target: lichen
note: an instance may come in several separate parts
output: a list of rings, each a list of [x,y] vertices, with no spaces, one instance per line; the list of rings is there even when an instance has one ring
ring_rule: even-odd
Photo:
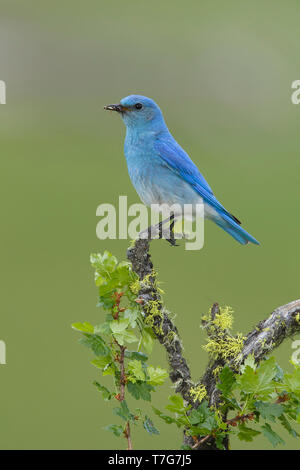
[[[139,292],[141,288],[141,284],[139,280],[140,279],[136,279],[135,281],[131,283],[129,287],[132,293],[136,295],[138,295]]]
[[[160,300],[152,300],[148,301],[144,309],[146,313],[145,322],[148,325],[158,334],[163,334],[162,326],[161,326],[163,318],[163,315],[161,311],[162,307],[162,304]],[[155,320],[156,322],[158,317],[159,319],[159,326],[155,324]]]
[[[233,310],[228,306],[227,306],[223,308],[220,308],[220,313],[217,313],[214,318],[213,323],[216,327],[222,330],[230,330],[232,327],[234,318],[233,317]]]
[[[246,338],[242,336],[239,332],[236,337],[231,337],[231,336],[211,338],[208,340],[207,344],[202,347],[208,352],[211,357],[215,358],[221,358],[225,360],[229,358],[235,357],[239,355],[243,349],[244,341]]]
[[[201,384],[194,387],[191,387],[190,392],[190,394],[194,402],[198,401],[200,402],[207,396],[207,392],[205,386]]]
[[[214,376],[217,377],[219,375],[223,368],[222,366],[217,366],[213,371]]]

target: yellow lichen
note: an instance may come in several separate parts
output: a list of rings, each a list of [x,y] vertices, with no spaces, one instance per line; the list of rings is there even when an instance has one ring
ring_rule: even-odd
[[[222,369],[222,366],[217,366],[213,371],[213,373],[215,377],[218,376]]]
[[[220,308],[220,313],[217,313],[214,318],[213,323],[216,327],[221,329],[222,330],[227,330],[231,329],[233,324],[233,310],[228,306],[227,306],[223,308]]]
[[[141,284],[139,280],[137,279],[132,283],[131,283],[129,287],[130,287],[131,292],[136,295],[138,294],[141,288]]]
[[[210,338],[207,343],[203,347],[211,356],[215,358],[219,357],[223,359],[226,359],[237,356],[242,350],[245,338],[239,332],[236,337],[226,336],[228,337],[218,337],[214,339]]]
[[[146,313],[145,323],[150,326],[154,329],[156,333],[161,334],[163,334],[163,331],[161,325],[163,319],[163,315],[161,311],[162,305],[161,301],[157,300],[150,300],[146,305],[144,308]],[[155,325],[155,318],[158,318],[156,317],[160,317],[160,321],[159,326]]]
[[[194,402],[198,401],[200,402],[207,396],[207,392],[205,386],[203,385],[198,385],[194,387],[191,387],[190,391],[190,395],[192,396]]]

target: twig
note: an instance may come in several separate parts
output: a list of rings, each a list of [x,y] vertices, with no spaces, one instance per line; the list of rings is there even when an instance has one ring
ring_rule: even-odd
[[[226,421],[227,426],[236,426],[238,422],[245,422],[248,420],[253,420],[254,416],[253,412],[248,414],[240,415],[238,415],[231,419]],[[192,447],[192,449],[196,450],[197,449],[211,437],[213,437],[213,433],[211,433],[198,440]]]

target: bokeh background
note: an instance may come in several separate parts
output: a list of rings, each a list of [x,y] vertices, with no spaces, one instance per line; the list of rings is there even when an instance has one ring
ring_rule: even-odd
[[[101,428],[112,421],[110,404],[104,404],[92,384],[98,373],[89,363],[92,354],[77,342],[78,336],[69,326],[75,321],[101,322],[103,313],[96,308],[97,294],[89,261],[89,253],[110,249],[120,260],[125,258],[127,241],[101,241],[96,238],[96,207],[102,202],[117,203],[119,194],[128,195],[130,203],[140,202],[129,180],[123,153],[124,126],[118,116],[103,111],[103,106],[131,93],[145,94],[159,102],[171,130],[205,175],[220,200],[261,243],[260,247],[242,247],[214,225],[206,223],[204,249],[198,252],[173,249],[161,240],[152,244],[153,259],[162,281],[167,306],[174,312],[194,378],[198,379],[208,359],[201,347],[204,341],[199,319],[215,301],[235,309],[235,329],[245,333],[276,307],[299,298],[299,189],[300,107],[291,103],[291,82],[300,78],[299,33],[300,1],[281,2],[272,0],[236,1],[145,1],[141,0],[31,1],[0,0],[0,78],[7,83],[7,104],[0,106],[1,276],[0,338],[7,343],[7,366],[0,366],[0,447],[4,449],[112,449],[125,444]],[[140,430],[133,433],[134,448],[179,448],[182,438],[177,429],[156,421],[162,435],[152,438]],[[288,369],[292,351],[290,339],[275,352],[281,366]],[[170,391],[170,382],[155,395],[153,404],[163,409]],[[233,440],[232,448],[271,448],[263,437],[248,445]],[[165,352],[157,344],[151,363],[166,365]],[[288,449],[299,449],[299,442],[282,432]]]

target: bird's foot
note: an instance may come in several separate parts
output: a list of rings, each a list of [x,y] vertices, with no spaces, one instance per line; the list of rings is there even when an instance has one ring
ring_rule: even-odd
[[[139,238],[151,240],[154,239],[165,239],[172,246],[180,246],[176,242],[177,239],[181,239],[186,238],[184,233],[180,234],[181,233],[174,233],[174,226],[176,219],[173,213],[170,218],[166,219],[155,225],[151,226],[145,230],[141,231],[139,234]],[[165,228],[163,227],[167,222],[171,222],[170,223],[169,227]]]

